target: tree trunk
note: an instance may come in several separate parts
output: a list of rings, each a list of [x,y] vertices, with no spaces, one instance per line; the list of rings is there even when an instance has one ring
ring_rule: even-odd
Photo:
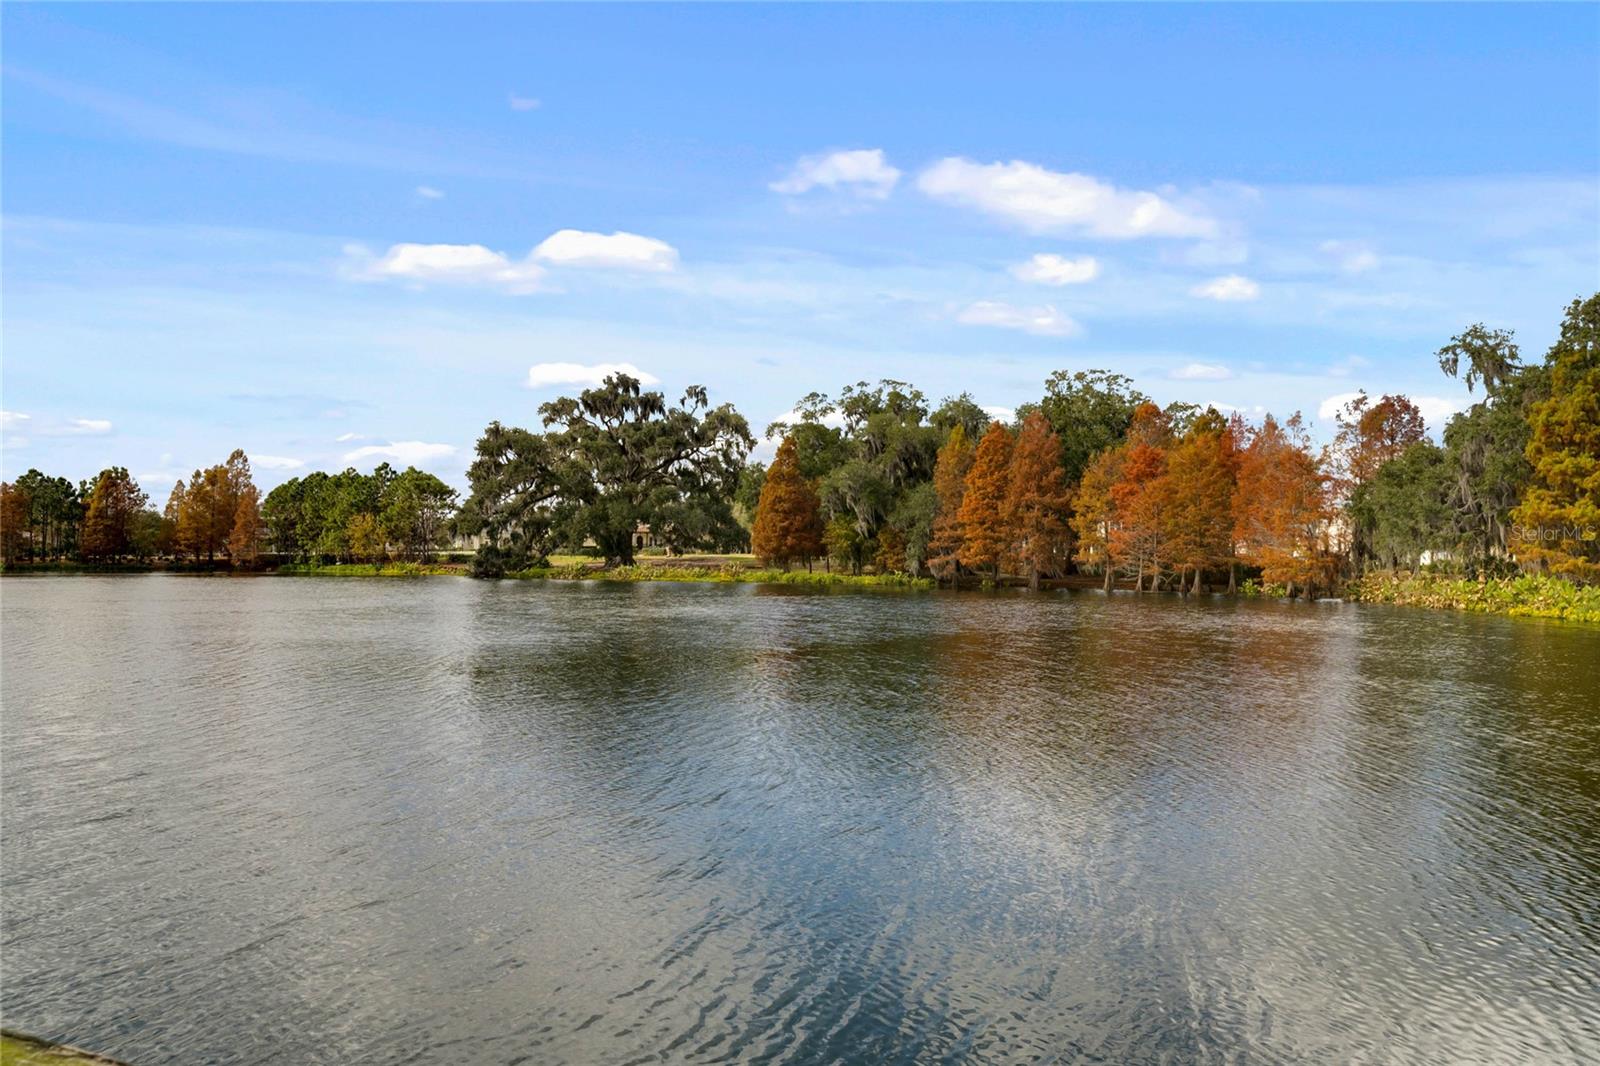
[[[1039,591],[1040,583],[1038,568],[1036,564],[1030,564],[1029,585],[1030,590],[1035,592]]]
[[[1237,596],[1236,567],[1235,561],[1229,560],[1229,577],[1227,593],[1231,596]]]
[[[1113,591],[1114,579],[1114,570],[1108,559],[1104,569],[1103,591],[1108,594]]]
[[[1144,590],[1143,584],[1144,580],[1144,567],[1141,559],[1136,573],[1135,590],[1136,594],[1142,594]]]

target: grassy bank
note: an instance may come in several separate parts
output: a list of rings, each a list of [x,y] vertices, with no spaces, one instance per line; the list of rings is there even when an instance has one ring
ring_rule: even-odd
[[[1505,579],[1475,580],[1423,574],[1404,577],[1373,575],[1351,583],[1346,590],[1347,598],[1358,602],[1388,604],[1522,616],[1531,616],[1600,623],[1600,587],[1580,587],[1560,579],[1538,575],[1527,575]]]
[[[118,573],[148,573],[157,568],[152,564],[132,563],[89,563],[67,560],[49,562],[0,564],[0,574],[12,575],[35,574],[95,574]]]
[[[50,1044],[16,1032],[0,1032],[0,1066],[88,1066],[93,1063],[105,1066],[122,1066],[118,1061],[73,1047]]]
[[[408,562],[391,562],[382,564],[287,564],[276,568],[275,573],[282,575],[297,575],[355,577],[410,577],[451,575],[458,576],[465,574],[464,567],[435,564],[424,564]]]
[[[724,583],[765,583],[810,586],[835,586],[929,588],[935,587],[932,580],[897,574],[873,575],[854,575],[823,571],[765,569],[739,566],[698,567],[646,564],[605,569],[570,565],[532,568],[507,575],[516,579],[593,580],[623,582],[656,581]]]

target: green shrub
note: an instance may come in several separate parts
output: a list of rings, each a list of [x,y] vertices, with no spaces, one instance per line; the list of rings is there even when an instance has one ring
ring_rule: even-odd
[[[1414,606],[1511,615],[1555,618],[1573,621],[1600,622],[1600,587],[1579,585],[1557,577],[1533,574],[1479,580],[1423,574],[1401,577],[1370,575],[1353,583],[1345,590],[1348,598],[1362,602]]]

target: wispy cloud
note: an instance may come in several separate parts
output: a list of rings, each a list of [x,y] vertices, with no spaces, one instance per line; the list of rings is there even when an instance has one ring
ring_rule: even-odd
[[[1254,281],[1241,275],[1226,275],[1194,287],[1190,290],[1192,296],[1222,302],[1252,301],[1260,297],[1260,285]]]
[[[1184,209],[1155,192],[1121,189],[1085,174],[1056,172],[1026,161],[983,164],[961,157],[946,157],[919,174],[918,187],[933,199],[973,208],[1009,220],[1033,232],[1068,231],[1105,239],[1124,239],[1142,237],[1208,237],[1218,229],[1213,220]]]
[[[419,198],[427,200],[436,200],[443,199],[446,194],[442,191],[434,187],[426,185],[420,185],[416,187],[415,192]]]
[[[901,171],[888,164],[882,149],[857,149],[836,151],[803,157],[796,162],[785,177],[768,185],[771,190],[786,195],[800,195],[815,189],[846,190],[862,198],[881,200],[887,198],[901,177]]]
[[[1099,276],[1100,264],[1093,256],[1086,256],[1070,259],[1055,254],[1041,253],[1033,256],[1025,262],[1010,267],[1011,274],[1020,280],[1032,283],[1059,286],[1085,283]]]
[[[1232,372],[1229,368],[1219,365],[1194,362],[1174,369],[1168,374],[1172,378],[1178,380],[1225,380],[1232,377]]]
[[[1014,408],[998,405],[983,405],[981,409],[993,419],[1008,424],[1016,422],[1016,414]]]
[[[1342,240],[1326,240],[1320,244],[1319,250],[1334,260],[1341,271],[1348,274],[1360,274],[1377,268],[1381,264],[1378,255],[1365,242]]]
[[[987,326],[1015,330],[1042,336],[1072,336],[1081,332],[1081,327],[1071,318],[1051,306],[1022,307],[995,301],[980,301],[969,305],[956,315],[958,322],[968,325]]]
[[[451,457],[457,453],[457,447],[448,444],[417,441],[402,441],[379,445],[369,445],[346,452],[342,459],[348,463],[358,463],[373,459],[381,459],[409,465],[422,465],[435,460]]]
[[[524,96],[511,92],[507,97],[509,108],[514,111],[525,112],[536,110],[541,107],[542,102],[539,98]]]
[[[630,363],[600,363],[588,365],[571,362],[550,362],[537,364],[529,368],[525,384],[528,388],[538,389],[561,385],[573,385],[597,387],[603,384],[605,378],[613,374],[625,374],[638,380],[645,385],[659,384],[660,379]]]
[[[260,454],[254,454],[249,456],[252,465],[263,469],[280,470],[290,470],[302,468],[305,464],[303,460],[279,456]]]

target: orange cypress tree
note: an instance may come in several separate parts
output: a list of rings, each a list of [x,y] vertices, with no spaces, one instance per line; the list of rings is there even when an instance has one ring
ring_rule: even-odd
[[[1170,424],[1165,414],[1153,404],[1146,402],[1135,411],[1126,452],[1121,463],[1120,477],[1110,490],[1116,521],[1109,534],[1109,552],[1126,566],[1135,567],[1136,590],[1142,590],[1144,576],[1149,573],[1153,590],[1168,560],[1165,511],[1169,489],[1166,448],[1170,440]]]
[[[1071,500],[1061,462],[1060,441],[1042,414],[1036,411],[1025,419],[1013,448],[1006,495],[1000,512],[1007,539],[1006,559],[1019,571],[1028,573],[1030,589],[1037,590],[1041,572],[1057,573],[1069,556],[1069,528],[1067,520]]]
[[[818,495],[799,469],[796,445],[792,437],[785,437],[765,476],[752,529],[752,550],[770,563],[787,568],[795,559],[808,562],[822,552],[822,525]]]
[[[1081,565],[1102,568],[1104,591],[1112,591],[1117,561],[1110,552],[1111,536],[1116,520],[1111,488],[1121,479],[1121,467],[1126,454],[1126,444],[1102,450],[1092,458],[1085,470],[1074,495],[1074,512],[1070,523],[1078,546],[1073,558]]]
[[[1167,541],[1171,560],[1180,569],[1179,588],[1185,590],[1184,572],[1194,570],[1194,591],[1198,591],[1203,570],[1232,561],[1234,466],[1231,427],[1213,410],[1201,416],[1181,442],[1172,448],[1168,457]]]
[[[937,508],[928,550],[928,564],[937,579],[954,581],[958,575],[963,532],[959,514],[965,496],[965,481],[974,461],[975,449],[963,426],[959,423],[954,426],[938,453],[933,480],[937,501]]]
[[[1280,426],[1269,414],[1240,453],[1235,501],[1235,538],[1246,561],[1262,568],[1263,581],[1285,584],[1292,597],[1298,584],[1310,598],[1318,583],[1330,577],[1329,558],[1322,545],[1332,516],[1327,482],[1318,455],[1314,454],[1299,414]]]
[[[962,530],[961,562],[974,570],[988,566],[994,580],[998,582],[1000,562],[1007,544],[1006,530],[1002,515],[1002,509],[1007,495],[1013,442],[1011,435],[1001,423],[994,421],[977,446],[972,466],[965,480],[965,491],[958,515]]]

